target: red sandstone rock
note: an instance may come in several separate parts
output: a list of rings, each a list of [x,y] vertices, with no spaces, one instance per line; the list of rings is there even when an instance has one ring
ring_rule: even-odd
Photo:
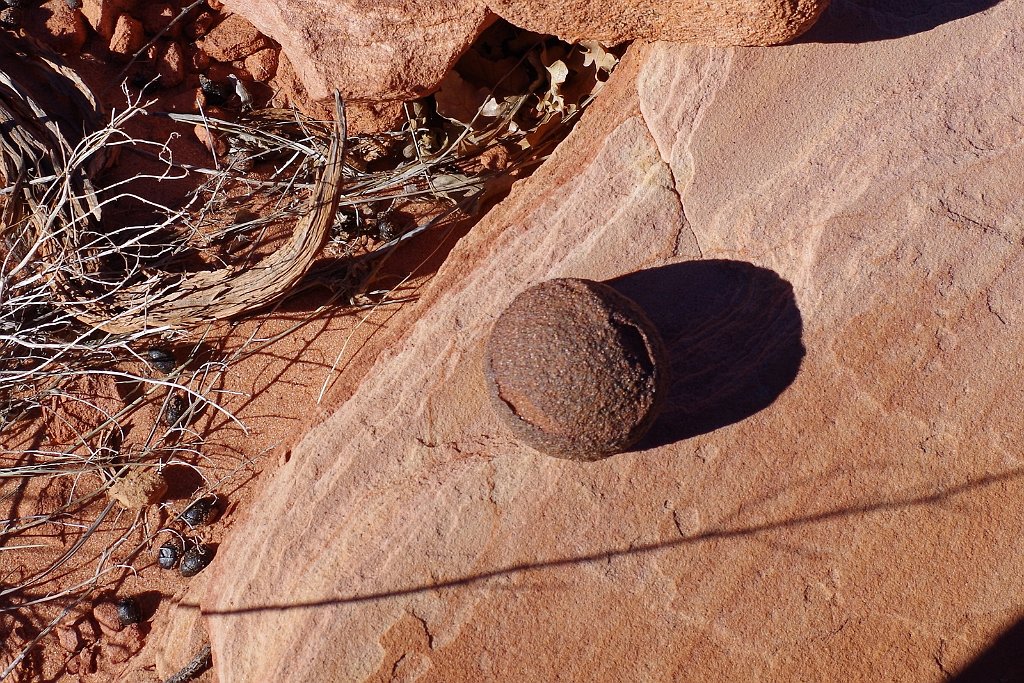
[[[501,0],[433,0],[397,6],[354,0],[312,7],[302,0],[278,0],[256,3],[228,0],[225,6],[250,20],[265,34],[279,41],[313,98],[325,98],[336,88],[349,99],[406,99],[434,91],[455,60],[489,22],[494,13],[516,25],[539,32],[554,34],[573,42],[586,38],[614,43],[635,39],[683,41],[714,45],[769,45],[790,41],[812,25],[829,0],[729,0],[723,4],[689,0],[680,2],[617,0],[601,3],[578,0],[560,3]]]
[[[204,72],[210,65],[210,57],[200,48],[190,44],[185,47],[186,63],[188,70],[193,73]]]
[[[189,22],[185,25],[184,34],[190,39],[194,40],[205,36],[209,31],[216,21],[217,17],[212,11],[201,11]]]
[[[120,15],[133,9],[136,4],[135,0],[84,0],[80,11],[86,20],[101,37],[108,41],[112,38],[117,20]]]
[[[140,7],[138,16],[147,34],[155,35],[163,31],[162,35],[171,38],[176,38],[182,33],[182,22],[177,22],[172,25],[172,21],[178,16],[179,11],[171,2],[144,2]]]
[[[121,664],[125,662],[140,650],[144,641],[140,628],[138,624],[129,624],[117,633],[111,633],[106,636],[102,643],[101,655],[104,660],[113,664]]]
[[[57,626],[56,630],[58,641],[63,649],[70,653],[77,652],[81,645],[79,635],[73,627],[63,626]]]
[[[160,54],[157,63],[157,69],[163,86],[172,87],[180,84],[184,79],[186,67],[186,59],[180,44],[176,42],[169,42]]]
[[[99,625],[102,631],[107,634],[116,632],[121,630],[123,626],[114,603],[109,601],[102,601],[95,605],[93,609],[93,617]]]
[[[124,58],[130,57],[145,44],[145,36],[141,22],[126,14],[122,14],[117,18],[112,36],[109,45],[110,52]]]
[[[661,40],[724,46],[747,45],[773,45],[789,41],[806,31],[828,4],[828,0],[727,0],[713,3],[702,0],[686,0],[670,2],[663,0],[607,0],[603,2],[576,0],[554,3],[541,0],[487,0],[488,7],[514,25],[541,33],[556,35],[569,42],[596,40],[614,44],[629,40]]]
[[[592,110],[548,161],[464,237],[420,299],[378,343],[385,350],[335,414],[307,434],[253,509],[221,546],[204,601],[219,681],[389,679],[396,671],[422,682],[476,680],[937,680],[962,667],[1018,619],[1024,556],[1014,551],[1022,534],[1024,374],[1023,126],[1015,93],[1024,91],[1024,8],[1005,2],[945,24],[893,19],[879,41],[854,21],[828,20],[798,45],[768,49],[723,49],[663,44],[633,46]],[[526,283],[561,276],[616,279],[660,327],[679,370],[673,389],[692,401],[670,403],[647,450],[584,464],[541,457],[500,435],[478,371],[486,329]],[[807,350],[798,371],[775,356],[802,343]]]
[[[231,14],[210,30],[198,45],[213,59],[224,62],[230,62],[243,59],[270,46],[270,41],[243,17],[237,14]]]
[[[276,0],[258,3],[229,0],[224,6],[252,22],[258,29],[280,43],[312,99],[327,99],[336,88],[346,99],[367,100],[387,100],[408,99],[426,94],[434,89],[458,57],[492,18],[481,0],[425,0],[414,3],[389,4],[364,0],[343,0],[338,2],[311,4],[302,0]]]
[[[245,70],[256,80],[262,82],[267,82],[276,75],[278,64],[278,49],[274,48],[264,48],[245,58],[244,63]]]
[[[194,133],[199,142],[213,154],[219,157],[225,154],[228,148],[225,140],[202,124],[197,124],[194,127]]]
[[[39,9],[28,13],[27,27],[30,32],[40,37],[60,52],[66,54],[74,54],[79,52],[84,44],[87,37],[85,22],[80,12],[70,8],[65,0],[47,0]]]

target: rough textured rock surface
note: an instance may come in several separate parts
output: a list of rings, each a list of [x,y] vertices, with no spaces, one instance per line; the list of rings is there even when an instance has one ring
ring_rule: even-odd
[[[729,0],[714,3],[703,0],[687,0],[668,2],[661,0],[608,0],[601,2],[586,0],[571,0],[555,3],[538,0],[486,0],[490,9],[513,24],[536,32],[556,35],[567,41],[598,40],[614,44],[630,40],[661,40],[723,46],[764,46],[788,42],[810,28],[827,4],[829,0]]]
[[[519,440],[545,454],[577,460],[594,460],[624,451],[644,436],[655,418],[667,391],[668,359],[658,331],[634,302],[606,284],[574,278],[559,278],[543,282],[520,292],[495,323],[486,345],[483,370],[494,409]]]
[[[117,20],[122,13],[132,11],[136,4],[136,0],[83,0],[81,10],[82,14],[95,31],[108,41],[112,38]]]
[[[34,11],[28,13],[28,19],[26,27],[29,32],[41,37],[55,49],[64,54],[74,54],[80,51],[87,38],[86,25],[81,12],[74,10],[63,0],[49,0],[40,7]]]
[[[1024,451],[1024,364],[1024,126],[1018,104],[1024,85],[1024,2],[1006,0],[977,13],[978,3],[935,4],[936,12],[885,14],[889,2],[837,2],[802,43],[781,48],[723,49],[671,45],[635,46],[571,139],[462,241],[416,306],[405,309],[405,329],[379,341],[387,348],[335,415],[309,433],[248,516],[222,545],[202,605],[210,629],[218,680],[755,680],[940,681],[959,671],[1021,617]],[[534,455],[503,436],[477,381],[482,342],[493,319],[525,285],[560,275],[614,281],[645,308],[673,353],[674,391],[704,396],[698,412],[664,412],[645,450],[586,464]],[[680,320],[703,323],[685,336]]]
[[[408,99],[426,94],[440,81],[458,57],[493,17],[479,0],[423,0],[386,3],[350,0],[327,3],[311,3],[304,0],[278,0],[254,3],[241,0],[227,0],[224,7],[250,20],[262,33],[279,42],[312,99],[326,99],[336,88],[344,97],[355,100]]]
[[[618,0],[600,3],[581,0],[559,3],[500,0],[434,0],[383,4],[361,0],[314,4],[301,0],[278,0],[256,3],[228,0],[224,6],[251,21],[259,30],[279,42],[313,99],[327,98],[335,88],[351,100],[410,99],[433,91],[455,61],[496,14],[523,28],[558,36],[571,42],[587,38],[614,43],[637,39],[693,42],[709,45],[771,45],[787,42],[809,29],[829,0],[731,0],[722,4],[692,0],[678,2]]]

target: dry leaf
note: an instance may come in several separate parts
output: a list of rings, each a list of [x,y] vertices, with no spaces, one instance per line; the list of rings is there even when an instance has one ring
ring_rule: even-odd
[[[610,73],[619,61],[616,56],[608,52],[600,42],[596,41],[581,41],[580,44],[584,49],[584,66],[589,66],[592,64],[599,70]]]

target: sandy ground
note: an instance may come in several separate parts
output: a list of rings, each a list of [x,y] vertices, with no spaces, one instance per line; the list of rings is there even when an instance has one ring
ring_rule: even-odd
[[[153,542],[139,547],[139,539],[159,529],[173,529],[157,535],[158,543],[182,532],[214,548],[258,497],[266,474],[287,461],[290,447],[308,427],[346,397],[334,384],[344,373],[347,387],[381,347],[376,341],[406,303],[359,309],[327,304],[332,294],[330,283],[320,282],[272,310],[233,324],[223,323],[176,341],[171,348],[178,363],[196,369],[204,361],[225,358],[242,347],[259,350],[231,363],[209,386],[236,421],[210,409],[199,416],[179,443],[202,445],[179,454],[180,463],[162,471],[169,488],[161,503],[140,513],[123,509],[102,496],[75,513],[69,523],[87,525],[109,507],[105,519],[70,559],[29,589],[11,596],[17,603],[44,598],[41,603],[0,615],[3,667],[54,618],[64,614],[57,628],[44,635],[13,674],[12,680],[114,680],[128,667],[143,681],[157,678],[153,661],[129,662],[174,603],[166,598],[187,589],[192,579],[156,566]],[[412,300],[469,223],[450,222],[412,241],[390,261],[374,285],[383,288],[399,287],[394,296]],[[0,580],[4,586],[16,585],[47,567],[74,546],[78,528],[48,524],[1,540]],[[92,409],[67,400],[39,419],[0,436],[0,467],[26,464],[19,451],[26,448],[57,449],[74,440],[74,433],[97,417]],[[100,481],[92,474],[32,480],[5,480],[2,485],[4,519],[46,513]],[[107,107],[124,108],[124,96],[114,84],[125,63],[110,56],[101,37],[91,32],[83,48],[67,56],[71,64],[100,95]],[[212,159],[188,126],[150,117],[131,128],[132,133],[157,141],[171,139],[176,161],[209,167]],[[214,489],[221,498],[219,519],[192,531],[174,519],[199,492]],[[190,72],[180,86],[154,91],[154,110],[185,111],[193,110],[199,76]],[[112,381],[92,381],[77,388],[82,400],[114,411],[124,402],[126,389]],[[111,600],[134,596],[141,609],[142,622],[127,628],[103,620]],[[152,184],[150,197],[172,207],[196,181],[195,175],[186,181]],[[127,150],[108,179],[128,178],[151,167],[152,161]],[[46,599],[90,580],[97,568],[111,569],[80,602],[70,597]],[[159,400],[133,417],[136,431],[159,428]],[[371,128],[381,121],[357,110],[352,128]],[[40,20],[32,20],[38,38],[53,41]],[[139,373],[151,372],[140,362],[121,369]],[[276,103],[285,103],[293,94],[277,90]],[[278,341],[264,342],[291,330]]]

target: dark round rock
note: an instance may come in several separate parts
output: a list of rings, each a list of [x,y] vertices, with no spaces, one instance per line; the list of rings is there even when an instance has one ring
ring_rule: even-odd
[[[176,394],[169,397],[166,402],[166,407],[162,415],[162,422],[169,427],[176,429],[183,429],[187,424],[187,416],[188,404],[184,398]]]
[[[179,542],[171,540],[166,542],[160,546],[157,552],[157,565],[164,569],[172,569],[177,566],[181,555],[181,548]]]
[[[196,575],[210,564],[214,556],[213,550],[207,546],[197,543],[194,547],[185,552],[181,559],[179,570],[180,574],[184,577],[191,577]]]
[[[176,362],[173,354],[170,350],[162,348],[152,348],[147,351],[146,356],[150,365],[156,369],[164,373],[171,373],[176,367]]]
[[[186,523],[189,527],[194,528],[215,521],[218,515],[218,506],[219,500],[216,495],[211,494],[198,499],[191,504],[183,511],[179,517],[180,520]]]
[[[134,599],[129,597],[125,597],[117,601],[116,606],[118,617],[122,625],[126,626],[131,624],[138,623],[142,620],[140,608]]]
[[[587,461],[599,459],[628,449],[643,437],[654,421],[668,387],[668,358],[659,333],[640,308],[631,300],[603,283],[579,279],[557,279],[544,282],[520,293],[496,321],[485,351],[485,375],[495,409],[517,437],[537,450],[552,456]]]

